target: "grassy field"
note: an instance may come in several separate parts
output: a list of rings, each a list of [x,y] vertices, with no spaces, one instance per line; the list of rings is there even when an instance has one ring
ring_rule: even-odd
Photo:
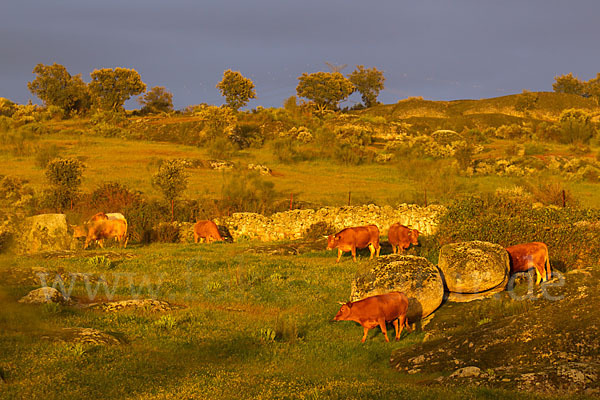
[[[311,250],[295,256],[268,255],[260,250],[267,244],[242,240],[233,243],[205,245],[151,243],[147,245],[133,243],[125,250],[115,248],[24,256],[0,253],[0,398],[137,399],[225,398],[355,399],[467,399],[575,398],[566,391],[556,391],[542,395],[516,391],[516,386],[444,385],[435,379],[451,374],[456,366],[451,358],[443,359],[444,368],[409,374],[391,369],[390,360],[393,350],[443,352],[447,337],[460,352],[463,341],[479,335],[480,326],[509,324],[518,341],[518,318],[526,318],[532,331],[540,332],[555,350],[539,356],[545,358],[562,353],[579,354],[560,341],[562,319],[578,312],[582,303],[565,303],[560,314],[552,319],[556,332],[545,333],[540,327],[546,322],[533,318],[537,310],[552,313],[552,303],[537,307],[503,298],[500,302],[484,301],[473,307],[458,305],[440,308],[427,331],[404,332],[400,342],[386,343],[378,329],[372,330],[366,343],[361,345],[362,327],[350,322],[329,323],[339,308],[338,301],[347,301],[357,268],[347,255],[339,265],[320,241]],[[450,204],[463,194],[483,194],[520,186],[534,204],[553,183],[554,192],[568,191],[570,205],[600,208],[600,176],[583,177],[541,169],[529,176],[490,174],[470,175],[458,169],[455,157],[434,159],[424,154],[397,153],[391,163],[346,164],[314,148],[336,144],[320,142],[306,153],[322,154],[296,163],[283,163],[272,149],[279,136],[270,136],[262,148],[245,148],[226,158],[237,166],[232,173],[201,167],[188,169],[189,183],[182,198],[200,201],[221,199],[225,181],[241,176],[249,163],[267,165],[273,174],[261,178],[273,183],[283,210],[291,197],[311,207],[367,204],[394,205],[399,203]],[[134,140],[135,134],[162,140],[161,131],[127,132],[120,137],[105,137],[95,128],[122,129],[110,123],[94,127],[88,119],[9,125],[4,117],[0,121],[11,128],[0,131],[0,175],[23,178],[39,196],[49,185],[37,157],[52,148],[58,156],[77,158],[85,163],[81,189],[87,195],[106,182],[116,182],[143,193],[144,201],[163,198],[150,181],[161,160],[176,158],[205,161],[212,158],[208,146],[183,145],[175,134],[167,141]],[[244,114],[246,126],[259,123],[263,117],[288,129],[289,119],[298,118],[297,125],[308,126],[319,140],[334,138],[333,128],[348,121],[378,124],[413,124],[411,135],[426,135],[439,128],[468,132],[473,127],[483,132],[487,126],[556,122],[562,109],[573,107],[589,110],[597,122],[599,109],[591,100],[575,96],[538,93],[537,108],[526,112],[515,111],[519,95],[477,101],[435,102],[412,99],[359,112],[323,118],[285,115],[284,109]],[[473,140],[484,149],[473,156],[474,161],[508,159],[520,149],[547,164],[552,155],[595,160],[600,149],[597,137],[581,150],[553,141],[539,142],[524,134],[512,140],[491,136]],[[50,284],[63,282],[80,305],[25,305],[16,301],[41,285],[40,272]],[[112,312],[80,306],[93,302],[130,299],[136,297],[166,300],[175,308],[158,312],[149,309]],[[143,123],[199,136],[197,116],[176,115],[131,119],[128,128]],[[120,344],[77,343],[64,328],[93,328],[113,336]],[[56,210],[18,209],[14,199],[7,194],[0,204],[0,211],[18,220],[22,215]],[[434,238],[420,237],[422,247],[414,251],[436,262],[438,248]],[[595,316],[591,302],[582,327],[570,320],[568,332],[587,331]],[[573,281],[568,292],[584,303],[582,288],[588,281]],[[383,140],[361,148],[379,154],[385,151]],[[91,210],[85,206],[70,213],[69,218],[84,219]],[[432,332],[441,335],[437,345],[424,340]],[[566,273],[577,266],[569,265],[560,270]],[[596,337],[584,343],[596,346]],[[486,348],[488,343],[478,343],[478,349]]]
[[[351,205],[373,203],[382,205],[406,202],[423,204],[426,192],[428,203],[447,203],[460,194],[490,193],[499,188],[508,188],[523,182],[540,183],[539,177],[489,176],[459,176],[453,171],[451,160],[403,160],[389,164],[344,165],[326,160],[314,160],[288,164],[278,161],[268,148],[241,150],[230,160],[243,167],[250,163],[268,165],[274,173],[264,179],[273,182],[281,200],[289,199],[293,192],[295,200],[313,204],[338,206],[348,204],[349,191]],[[158,162],[165,159],[178,158],[206,160],[210,158],[205,149],[177,144],[69,134],[53,133],[36,139],[35,146],[56,145],[60,150],[61,156],[78,158],[86,164],[81,189],[87,193],[106,182],[118,182],[132,189],[139,190],[150,198],[161,198],[160,192],[151,185],[151,175],[156,172]],[[0,174],[27,179],[34,189],[40,190],[47,187],[45,171],[35,163],[35,150],[26,155],[15,155],[9,146],[3,146],[5,151],[0,154]],[[224,179],[229,178],[233,173],[202,168],[189,168],[188,172],[190,176],[188,187],[184,193],[185,199],[220,198]],[[600,197],[595,196],[599,184],[582,181],[569,181],[562,177],[544,174],[543,181],[553,178],[574,194],[581,206],[600,207]],[[497,140],[486,146],[486,151],[476,157],[485,158],[501,156],[511,141]],[[568,154],[568,145],[549,144],[545,153],[557,155]],[[589,158],[599,150],[592,147]]]
[[[351,322],[329,323],[339,307],[336,302],[346,300],[357,265],[347,257],[339,264],[335,264],[335,254],[318,250],[298,256],[269,256],[247,253],[248,248],[260,247],[259,243],[244,242],[232,244],[194,245],[153,245],[109,252],[112,265],[100,267],[92,262],[90,256],[103,254],[92,250],[69,258],[19,257],[1,256],[0,261],[0,350],[0,370],[8,383],[0,383],[0,398],[82,398],[165,399],[174,398],[288,398],[292,399],[349,398],[366,399],[381,398],[449,399],[482,398],[495,399],[540,397],[495,389],[472,387],[451,388],[427,385],[437,374],[400,374],[390,368],[390,355],[393,350],[417,344],[423,340],[423,332],[403,333],[400,342],[385,343],[379,330],[372,330],[365,345],[360,343],[362,328]],[[15,300],[40,285],[36,273],[46,272],[49,284],[59,272],[69,288],[71,273],[88,273],[91,290],[96,288],[94,279],[105,278],[116,299],[131,298],[131,289],[147,298],[149,293],[184,308],[166,312],[132,311],[106,312],[59,306],[30,306],[18,304]],[[111,333],[122,341],[119,345],[80,344],[58,340],[64,327],[87,327]],[[83,302],[106,300],[106,292],[102,287],[91,300],[85,282],[80,279],[74,282],[72,295]]]

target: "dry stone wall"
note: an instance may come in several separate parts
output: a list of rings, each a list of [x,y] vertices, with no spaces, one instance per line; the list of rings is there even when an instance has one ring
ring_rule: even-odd
[[[397,222],[418,230],[421,234],[428,235],[435,233],[439,216],[446,210],[444,206],[435,206],[421,207],[416,205],[402,204],[395,208],[388,206],[378,206],[370,204],[361,206],[329,207],[318,209],[293,210],[274,214],[270,217],[254,213],[235,213],[231,216],[214,219],[216,223],[227,227],[234,240],[243,237],[265,241],[271,241],[302,238],[312,225],[319,222],[324,222],[339,230],[347,227],[374,224],[378,226],[382,235],[386,236],[390,225]]]

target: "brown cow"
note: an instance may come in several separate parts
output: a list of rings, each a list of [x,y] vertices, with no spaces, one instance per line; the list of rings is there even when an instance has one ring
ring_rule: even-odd
[[[123,214],[119,213],[107,213],[99,212],[93,216],[88,220],[88,224],[89,223],[101,220],[114,220],[118,219],[125,220],[125,218]]]
[[[536,272],[536,284],[551,279],[551,269],[549,261],[548,250],[546,244],[539,242],[531,242],[533,243],[528,243],[511,246],[506,249],[509,254],[510,262],[510,270],[511,274],[518,272],[525,272],[532,268],[534,268]]]
[[[365,342],[369,330],[379,326],[385,337],[386,342],[389,342],[386,326],[386,322],[393,321],[396,334],[395,339],[399,340],[402,331],[405,325],[408,329],[408,321],[406,314],[408,307],[408,298],[404,293],[398,292],[393,292],[385,294],[376,295],[357,301],[344,303],[334,318],[334,321],[347,320],[358,322],[363,326],[364,332],[361,342]]]
[[[93,239],[98,242],[103,249],[104,248],[103,241],[105,239],[115,238],[121,245],[121,247],[126,248],[127,242],[127,222],[124,220],[119,219],[115,220],[101,220],[93,222],[88,225],[86,238],[84,246],[85,250]]]
[[[109,213],[99,212],[91,217],[88,221],[84,223],[83,227],[77,226],[72,226],[74,231],[73,236],[75,238],[83,237],[87,237],[88,232],[91,225],[98,221],[107,220],[123,220],[127,225],[127,222],[123,214],[119,213]],[[100,243],[103,239],[99,240],[96,240],[96,243],[101,245],[103,248],[103,244]]]
[[[199,239],[205,239],[208,244],[214,241],[223,241],[224,239],[221,235],[216,224],[212,221],[208,220],[200,220],[202,221],[197,221],[193,228],[194,234],[194,242],[198,243]]]
[[[334,235],[329,235],[328,240],[327,249],[331,250],[337,247],[338,251],[337,263],[344,252],[350,251],[355,262],[356,260],[356,248],[364,248],[368,246],[370,251],[370,259],[372,259],[375,253],[379,256],[380,251],[379,236],[379,230],[376,225],[363,226],[346,228]]]
[[[388,232],[388,240],[392,246],[393,254],[397,254],[398,251],[404,253],[405,250],[409,248],[411,244],[415,246],[419,244],[418,241],[419,231],[416,229],[411,229],[399,223],[394,223],[396,224],[391,225]]]

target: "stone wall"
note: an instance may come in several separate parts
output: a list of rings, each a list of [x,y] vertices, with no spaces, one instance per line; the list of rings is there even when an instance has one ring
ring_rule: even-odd
[[[438,217],[446,210],[444,206],[436,206],[420,207],[415,205],[403,204],[395,208],[388,206],[381,206],[371,205],[339,207],[329,207],[318,209],[293,210],[274,214],[270,217],[253,213],[234,213],[232,216],[217,218],[215,222],[228,228],[234,240],[243,237],[265,241],[270,241],[290,239],[301,239],[313,223],[324,222],[340,230],[347,227],[374,224],[378,226],[382,235],[386,236],[390,225],[397,222],[418,229],[421,234],[428,235],[432,234],[436,231]],[[179,236],[189,236],[185,234]]]

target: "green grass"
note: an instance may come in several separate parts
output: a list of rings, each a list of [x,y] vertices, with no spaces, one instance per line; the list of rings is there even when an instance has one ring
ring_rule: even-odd
[[[474,387],[449,390],[443,387],[426,388],[418,382],[433,378],[428,375],[404,375],[391,370],[389,360],[392,350],[420,343],[423,333],[404,333],[400,342],[385,343],[379,330],[372,330],[365,345],[360,343],[363,328],[353,323],[329,323],[339,306],[336,302],[348,299],[352,279],[357,266],[346,257],[340,264],[335,264],[335,254],[319,252],[302,256],[270,256],[247,254],[243,250],[257,244],[245,242],[225,245],[154,245],[117,251],[132,253],[134,258],[117,261],[110,271],[83,256],[64,259],[1,256],[0,317],[0,365],[9,383],[1,385],[0,398],[230,398],[432,398],[527,398],[531,396]],[[104,276],[112,289],[118,275],[116,298],[130,298],[130,283],[134,284],[136,291],[145,294],[148,282],[152,283],[158,297],[187,307],[166,313],[130,312],[111,313],[56,306],[28,306],[15,303],[18,298],[37,286],[34,279],[23,284],[21,278],[32,275],[31,267],[47,271],[49,281],[59,270],[65,278],[74,272],[87,273],[92,277]],[[97,346],[58,342],[42,339],[45,334],[58,331],[63,327],[87,327],[115,333],[127,343],[115,346]],[[76,281],[73,295],[84,300],[88,297],[84,282]]]

